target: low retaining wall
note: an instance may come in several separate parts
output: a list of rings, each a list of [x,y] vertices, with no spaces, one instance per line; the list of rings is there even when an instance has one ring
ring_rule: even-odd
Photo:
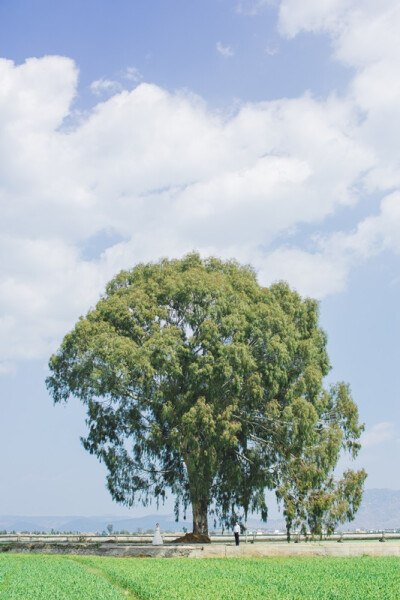
[[[0,545],[0,552],[90,555],[122,557],[164,557],[221,558],[236,557],[319,556],[342,557],[354,557],[366,555],[375,556],[400,556],[400,541],[387,541],[385,542],[323,542],[275,543],[241,544],[237,547],[233,544],[178,545],[168,544],[161,546],[118,544],[92,544],[20,543]]]
[[[251,545],[242,544],[237,547],[233,545],[226,545],[223,547],[212,544],[192,551],[191,556],[196,557],[275,557],[280,556],[284,557],[293,556],[309,556],[354,557],[366,555],[375,556],[400,556],[400,542],[366,542],[362,543],[358,542],[339,543],[335,542],[300,542],[287,544],[280,543],[276,544],[272,543],[263,543]]]
[[[56,534],[10,533],[8,534],[0,534],[0,543],[4,542],[35,543],[39,542],[48,544],[51,543],[66,543],[75,544],[79,543],[90,544],[103,544],[110,543],[140,545],[151,544],[154,534],[127,534],[107,535],[107,536],[84,533],[78,534]],[[327,540],[325,537],[324,541],[337,541],[341,539],[343,541],[378,541],[384,536],[388,540],[398,540],[400,543],[400,531],[396,533],[383,531],[374,533],[358,532],[347,532],[332,534]],[[250,534],[242,533],[240,542],[257,543],[282,542],[286,543],[286,533],[270,534]],[[226,534],[210,535],[211,543],[220,543],[229,545],[233,542],[234,538],[232,533],[224,533]],[[178,537],[184,536],[184,532],[164,533],[163,531],[162,536],[165,543],[170,543]],[[293,532],[292,539],[300,542],[305,540],[304,536]]]
[[[103,556],[126,557],[189,557],[193,550],[193,546],[179,545],[174,545],[152,546],[151,544],[141,545],[117,544],[113,543],[95,544],[76,543],[78,544],[62,543],[13,543],[9,544],[0,545],[0,552],[23,553],[67,554],[76,555],[92,555]]]

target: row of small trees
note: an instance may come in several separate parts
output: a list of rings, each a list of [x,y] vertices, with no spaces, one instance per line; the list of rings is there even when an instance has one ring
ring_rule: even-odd
[[[51,531],[38,531],[40,530],[29,531],[25,530],[17,532],[14,530],[6,531],[8,530],[4,529],[0,531],[0,535],[18,535],[16,534],[29,535],[31,534],[36,535],[82,535],[82,531],[63,530],[59,530],[51,529]],[[96,531],[93,535],[99,536],[120,535],[138,535],[142,533],[150,534],[154,533],[154,529],[147,529],[143,532],[142,530],[134,532],[125,529],[113,531],[113,527],[111,527],[111,531],[108,525],[106,530],[105,528],[102,532]]]
[[[75,396],[87,407],[88,434],[82,440],[84,448],[104,462],[108,469],[107,486],[114,500],[129,506],[140,499],[145,505],[155,498],[163,502],[169,492],[175,497],[175,515],[192,507],[194,533],[208,533],[208,515],[226,526],[256,510],[267,520],[266,489],[275,490],[286,520],[288,538],[293,527],[306,529],[317,534],[353,517],[359,505],[366,472],[347,470],[338,482],[333,475],[341,450],[357,455],[362,427],[347,384],[341,383],[325,388],[322,383],[330,368],[326,347],[326,336],[318,323],[318,303],[310,298],[303,299],[283,282],[261,288],[252,268],[214,258],[202,260],[198,254],[190,254],[179,260],[164,260],[123,271],[110,282],[98,304],[66,335],[58,352],[50,358],[47,386],[56,404]]]

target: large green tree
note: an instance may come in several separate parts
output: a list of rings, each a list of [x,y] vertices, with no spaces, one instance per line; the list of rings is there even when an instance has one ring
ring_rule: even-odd
[[[115,500],[130,505],[137,501],[163,500],[168,492],[174,494],[176,511],[192,506],[194,533],[208,533],[208,513],[227,524],[239,514],[258,510],[266,520],[265,489],[275,489],[285,502],[296,485],[293,467],[307,462],[311,451],[316,459],[317,476],[301,478],[309,493],[329,481],[342,448],[356,454],[361,430],[355,405],[346,386],[324,390],[323,379],[329,370],[325,334],[318,324],[318,305],[314,300],[302,298],[282,282],[266,288],[260,286],[252,269],[234,262],[211,258],[203,260],[195,253],[180,259],[138,265],[129,271],[122,271],[108,284],[104,295],[93,309],[66,335],[58,352],[50,358],[47,386],[56,403],[75,395],[86,405],[88,433],[83,446],[106,464],[108,489]]]

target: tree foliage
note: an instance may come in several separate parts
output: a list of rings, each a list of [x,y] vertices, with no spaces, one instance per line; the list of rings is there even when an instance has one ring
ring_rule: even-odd
[[[325,334],[318,324],[318,304],[310,298],[303,299],[282,282],[266,288],[260,286],[252,269],[234,262],[211,258],[203,260],[195,253],[180,259],[138,265],[129,271],[122,271],[108,284],[104,296],[64,339],[58,352],[50,358],[47,386],[55,402],[67,401],[71,395],[79,398],[87,407],[88,434],[83,440],[84,447],[106,464],[108,489],[115,500],[130,505],[139,500],[145,503],[154,497],[163,500],[169,489],[176,498],[176,513],[192,505],[194,532],[207,533],[207,512],[226,524],[235,520],[240,512],[257,511],[266,519],[265,488],[275,489],[287,513],[292,497],[297,507],[292,521],[304,520],[314,505],[310,504],[313,493],[323,488],[330,490],[332,473],[342,448],[356,455],[361,431],[356,407],[344,383],[325,391],[322,380],[329,370]],[[358,474],[356,489],[360,490],[362,477]]]

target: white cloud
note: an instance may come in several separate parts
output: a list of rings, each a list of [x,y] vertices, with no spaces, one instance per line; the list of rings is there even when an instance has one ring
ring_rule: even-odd
[[[357,67],[362,67],[384,59],[399,58],[400,46],[397,33],[400,15],[400,8],[396,0],[382,0],[378,3],[373,0],[365,0],[362,4],[357,0],[329,0],[321,3],[314,0],[308,0],[300,5],[292,0],[284,0],[281,5],[280,18],[282,27],[291,29],[292,33],[296,33],[302,30],[309,31],[327,31],[332,37],[337,57],[350,65]]]
[[[277,44],[269,43],[268,43],[265,48],[265,53],[269,56],[273,57],[274,56],[279,53],[279,48]]]
[[[95,302],[106,281],[119,269],[129,267],[140,261],[180,255],[195,248],[204,255],[212,253],[254,264],[263,283],[285,278],[302,293],[320,298],[344,290],[352,266],[385,250],[400,252],[400,152],[397,142],[400,135],[400,90],[397,74],[400,63],[394,32],[398,12],[394,2],[357,4],[359,17],[354,17],[355,5],[337,0],[297,3],[287,0],[281,2],[280,27],[289,36],[302,31],[327,31],[332,37],[337,58],[355,66],[355,73],[346,95],[318,100],[308,93],[297,98],[239,105],[237,114],[229,116],[211,112],[200,98],[186,93],[169,93],[154,85],[141,83],[132,91],[114,88],[102,79],[96,88],[111,93],[68,133],[61,128],[76,94],[77,70],[72,60],[61,57],[33,58],[18,66],[7,60],[0,60],[0,197],[2,216],[0,227],[0,251],[3,257],[0,273],[0,359],[6,365],[19,359],[48,355],[82,312]],[[326,218],[361,200],[370,191],[383,196],[379,213],[365,217],[353,230],[308,238],[307,245],[290,245],[290,234],[303,224],[317,228]],[[82,246],[102,230],[112,230],[121,241],[111,246],[96,260],[83,260]],[[353,34],[361,37],[357,55],[347,42]],[[364,41],[361,24],[370,33],[372,48]],[[132,69],[131,80],[140,76]],[[381,39],[387,29],[388,40]]]
[[[281,279],[288,281],[299,293],[313,297],[320,298],[343,291],[347,283],[348,271],[348,264],[342,257],[335,254],[323,253],[311,253],[300,249],[290,248],[279,248],[266,256],[260,263],[261,267],[260,277],[268,284]]]
[[[269,6],[273,6],[277,4],[277,0],[239,0],[239,1],[236,7],[237,12],[246,15],[254,16],[258,14],[265,8]]]
[[[319,239],[319,248],[325,253],[336,253],[337,256],[341,255],[348,265],[363,261],[371,257],[376,256],[386,250],[399,254],[400,250],[400,190],[383,197],[380,205],[378,214],[369,216],[360,221],[356,228],[349,232],[338,232],[330,236]]]
[[[123,76],[124,78],[135,83],[137,83],[143,79],[143,77],[140,71],[136,67],[132,66],[130,67],[129,67],[124,71]]]
[[[353,116],[335,100],[320,104],[307,95],[296,100],[244,105],[231,119],[208,111],[201,99],[188,94],[170,94],[154,85],[142,84],[132,91],[121,91],[100,104],[71,132],[59,128],[75,95],[76,69],[71,61],[57,58],[29,62],[18,67],[5,60],[0,65],[8,77],[8,95],[3,97],[0,121],[0,197],[4,208],[0,236],[0,252],[8,257],[0,271],[0,308],[3,316],[0,357],[3,361],[47,355],[78,315],[94,303],[105,283],[118,269],[165,255],[179,255],[194,248],[253,261],[263,279],[269,281],[272,269],[266,270],[265,253],[258,250],[298,223],[318,223],[340,206],[354,201],[350,187],[370,161],[369,153],[346,133]],[[110,228],[126,240],[111,247],[96,261],[83,261],[79,248],[97,232]],[[293,264],[293,255],[282,253],[274,259]],[[316,292],[316,285],[310,281],[303,291]],[[327,293],[333,288],[321,283],[319,293]],[[282,275],[291,275],[293,268],[282,268]],[[29,97],[29,106],[15,100]],[[37,113],[26,116],[33,105]],[[13,127],[8,127],[12,113]]]
[[[234,56],[234,52],[231,46],[229,45],[225,46],[219,41],[218,40],[216,47],[217,50],[222,56],[226,58],[230,58]]]
[[[374,447],[381,444],[389,441],[393,441],[396,437],[396,433],[394,424],[389,422],[384,422],[376,424],[362,434],[360,441],[363,449]]]
[[[384,0],[380,3],[370,0],[361,3],[356,0],[306,0],[300,3],[295,0],[282,0],[279,9],[279,28],[284,35],[292,37],[301,32],[327,33],[331,38],[336,58],[354,69],[354,75],[346,95],[339,100],[342,107],[347,107],[349,114],[358,115],[352,123],[348,122],[343,131],[370,155],[369,164],[360,174],[359,180],[355,183],[359,193],[383,193],[380,214],[364,218],[352,232],[340,232],[324,239],[320,239],[317,247],[307,253],[307,261],[325,261],[327,266],[335,263],[343,274],[343,283],[352,266],[386,249],[399,252],[400,226],[399,210],[400,166],[400,151],[397,141],[400,135],[400,87],[398,75],[400,68],[400,5],[394,0]],[[352,152],[346,156],[352,162]]]
[[[282,33],[292,38],[301,31],[309,31],[314,32],[325,31],[329,31],[337,35],[345,29],[346,23],[345,17],[349,15],[356,4],[358,0],[303,0],[301,3],[296,0],[281,0],[279,9],[280,29]]]
[[[15,67],[12,61],[4,59],[0,59],[0,76],[2,83],[0,87],[0,124],[3,129],[2,142],[4,134],[8,134],[10,139],[23,131],[28,131],[32,134],[46,129],[50,130],[59,127],[68,113],[70,105],[76,93],[76,89],[78,72],[72,60],[57,56],[47,56],[40,59],[30,58],[22,65]]]
[[[10,360],[27,359],[48,355],[54,348],[54,340],[61,336],[70,322],[80,316],[85,304],[88,309],[97,300],[98,292],[105,282],[96,264],[79,260],[79,253],[77,249],[59,240],[53,239],[26,239],[15,236],[2,235],[0,239],[0,256],[8,255],[8,260],[3,263],[0,281],[0,312],[3,316],[0,320],[0,360]]]
[[[99,96],[105,93],[111,94],[119,91],[123,88],[120,83],[116,81],[102,78],[93,81],[90,86],[91,91],[94,95]]]
[[[351,269],[362,262],[387,250],[400,254],[400,192],[395,192],[384,197],[381,203],[379,214],[364,218],[352,232],[339,232],[324,236],[314,236],[314,250],[308,251],[299,248],[281,247],[259,260],[261,273],[266,282],[270,282],[282,278],[290,282],[300,293],[320,298],[342,291],[346,288]]]
[[[302,31],[327,32],[331,37],[336,58],[345,64],[354,68],[355,74],[350,86],[347,99],[364,117],[358,132],[358,138],[364,145],[373,149],[375,156],[374,165],[365,182],[369,191],[382,190],[390,190],[400,185],[400,150],[396,141],[400,133],[400,86],[398,74],[400,67],[400,4],[395,0],[383,0],[379,2],[372,0],[365,0],[362,4],[356,0],[306,0],[300,3],[294,0],[282,0],[280,7],[280,29],[285,35],[293,36]]]

